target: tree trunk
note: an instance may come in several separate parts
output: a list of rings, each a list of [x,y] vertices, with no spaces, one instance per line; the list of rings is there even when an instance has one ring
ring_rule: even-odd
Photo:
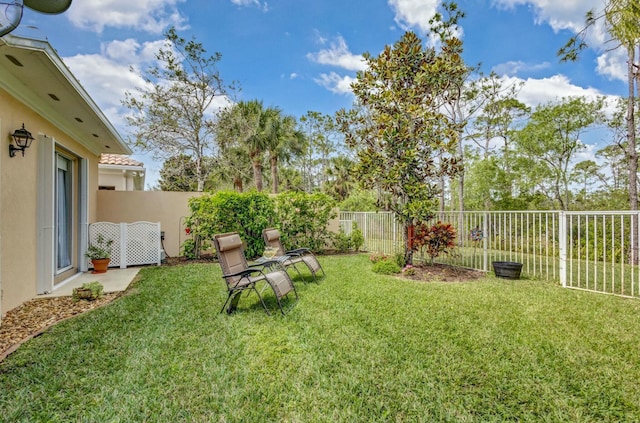
[[[636,149],[635,110],[635,92],[636,84],[640,82],[640,74],[636,72],[635,57],[635,46],[631,46],[628,50],[628,101],[626,121],[627,123],[627,150],[629,183],[629,195],[630,209],[633,211],[638,211],[637,175],[638,167],[638,155]],[[638,217],[636,213],[632,217],[632,225],[634,229],[631,235],[631,263],[636,264],[639,262],[638,251],[639,253],[637,232],[638,224]]]
[[[254,180],[256,187],[257,191],[261,192],[263,189],[262,171],[261,156],[258,154],[252,154],[251,157],[252,165]]]
[[[439,204],[439,211],[440,219],[441,221],[444,217],[445,205],[445,178],[443,174],[439,179],[439,191],[440,191],[439,195],[440,199]]]
[[[277,194],[279,189],[279,184],[277,168],[277,162],[278,160],[276,156],[272,156],[270,159],[271,168],[272,184],[272,192],[273,194]]]
[[[461,216],[465,209],[464,200],[465,171],[464,158],[464,154],[462,146],[462,136],[460,133],[460,139],[458,143],[458,154],[460,170],[458,176],[458,186],[459,192],[458,205]]]
[[[243,191],[243,184],[241,176],[236,175],[233,180],[234,188],[237,192],[242,193]]]
[[[202,173],[202,167],[201,160],[196,158],[195,163],[196,167],[195,172],[196,170],[197,184],[197,192],[203,192],[204,190],[204,181],[205,183]]]
[[[413,265],[413,249],[411,243],[411,235],[412,231],[410,229],[412,225],[411,220],[403,220],[403,230],[405,250],[405,254],[404,256],[405,260],[405,264],[409,264]]]
[[[635,91],[636,83],[640,84],[640,73],[636,72],[634,48],[632,46],[628,53],[628,101],[626,121],[627,125],[627,150],[628,164],[629,186],[629,192],[630,210],[638,210],[637,176],[638,166],[638,154],[636,150],[635,110]]]

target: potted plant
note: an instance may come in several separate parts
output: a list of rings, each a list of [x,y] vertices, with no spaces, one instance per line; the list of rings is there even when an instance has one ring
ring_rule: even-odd
[[[85,256],[90,259],[94,267],[93,273],[106,273],[110,261],[111,249],[113,242],[110,238],[108,241],[102,234],[99,234],[96,239],[96,244],[90,244],[86,253]]]
[[[94,301],[103,295],[104,286],[96,280],[92,282],[84,283],[81,287],[77,287],[73,289],[72,297],[75,302],[82,299],[90,301]]]

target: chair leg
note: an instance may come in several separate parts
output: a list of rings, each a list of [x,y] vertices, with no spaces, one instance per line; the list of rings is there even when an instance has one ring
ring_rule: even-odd
[[[252,287],[252,288],[256,293],[265,310],[266,314],[270,316],[271,315],[265,303],[255,285],[255,283]]]
[[[303,259],[303,261],[309,270],[313,278],[313,282],[319,283],[318,277],[318,273],[314,268],[314,267],[305,261]],[[313,257],[317,263],[318,271],[320,271],[321,270],[323,274],[322,278],[323,278],[327,275],[326,274],[320,263],[315,255],[310,254],[307,256]]]
[[[231,315],[237,308],[238,303],[242,295],[243,291],[247,290],[247,295],[250,295],[251,290],[247,289],[240,290],[230,291],[228,297],[219,313],[221,313],[226,310],[227,314]],[[267,315],[271,315],[265,303],[257,289],[254,284],[250,289],[255,291]]]
[[[307,281],[305,277],[303,276],[301,272],[296,265],[297,264],[291,264],[293,265],[289,267],[293,267],[293,269],[297,272],[298,276],[302,279],[304,283],[307,283]]]
[[[227,314],[232,314],[235,310],[237,307],[238,302],[242,292],[240,291],[229,291],[227,299],[224,304],[220,312],[221,313],[227,308]]]

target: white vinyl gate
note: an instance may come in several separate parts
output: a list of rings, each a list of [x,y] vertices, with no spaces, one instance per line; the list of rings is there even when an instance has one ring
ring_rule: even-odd
[[[431,222],[451,223],[458,232],[458,245],[453,251],[438,258],[439,262],[486,271],[490,271],[492,261],[515,261],[523,264],[522,275],[527,277],[558,281],[565,287],[630,297],[640,297],[640,272],[638,267],[639,257],[637,245],[640,234],[638,222],[638,213],[626,211],[583,212],[545,211],[471,211],[467,212],[448,212],[440,214]],[[365,236],[365,251],[393,254],[402,251],[404,241],[402,227],[390,212],[340,212],[341,224],[346,233],[350,233],[355,223]]]

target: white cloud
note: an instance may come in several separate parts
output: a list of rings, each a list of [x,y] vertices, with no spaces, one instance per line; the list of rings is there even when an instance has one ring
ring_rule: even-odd
[[[417,27],[424,33],[428,32],[430,28],[429,21],[435,14],[437,8],[442,0],[388,0],[388,3],[395,12],[395,20],[401,28],[406,30],[412,28]]]
[[[623,81],[627,81],[627,62],[628,58],[626,50],[622,48],[617,49],[612,51],[608,51],[598,57],[596,71],[600,74],[615,79]]]
[[[342,36],[338,36],[335,40],[330,43],[330,48],[321,50],[319,52],[306,54],[308,59],[323,65],[330,65],[340,67],[348,70],[355,71],[366,69],[366,63],[364,59],[361,55],[356,55],[350,52],[345,40]]]
[[[548,62],[546,62],[535,64],[528,64],[524,62],[520,61],[510,61],[505,63],[499,64],[493,67],[493,71],[500,75],[505,75],[512,76],[522,72],[530,72],[537,71],[549,68],[552,65]]]
[[[186,18],[178,11],[177,5],[187,0],[111,0],[107,2],[102,0],[85,0],[74,2],[71,8],[65,13],[75,26],[100,33],[105,27],[137,29],[156,34],[161,33],[171,25],[181,29],[185,27]]]
[[[547,78],[537,79],[530,78],[524,79],[513,77],[504,77],[503,79],[506,86],[523,82],[524,84],[518,94],[518,99],[528,106],[533,108],[541,104],[558,101],[565,97],[573,97],[580,96],[595,100],[598,97],[604,96],[609,100],[607,104],[612,104],[617,97],[613,96],[606,96],[597,89],[590,87],[586,88],[575,85],[564,75],[555,75]]]
[[[268,3],[266,2],[261,2],[258,0],[231,0],[232,3],[239,6],[243,7],[252,6],[252,5],[257,7],[261,9],[266,12],[269,10]]]
[[[339,94],[348,94],[352,93],[351,85],[355,80],[355,78],[348,76],[342,76],[334,72],[328,74],[322,73],[318,78],[314,78],[315,82],[332,92]]]
[[[125,96],[125,91],[133,91],[138,87],[144,86],[144,81],[140,75],[130,71],[130,64],[125,61],[121,62],[107,56],[95,54],[89,55],[79,55],[65,58],[64,61],[86,90],[116,127],[124,127],[121,101]]]
[[[511,8],[518,6],[531,6],[535,15],[535,22],[538,24],[547,23],[556,31],[567,29],[577,32],[581,30],[585,24],[585,15],[590,9],[601,10],[603,6],[603,0],[564,0],[560,1],[556,0],[493,0],[493,5],[498,7]]]
[[[585,16],[588,11],[593,10],[598,14],[604,7],[604,0],[565,0],[561,1],[553,0],[493,0],[493,5],[498,7],[511,8],[518,6],[531,6],[537,24],[547,23],[554,31],[569,30],[575,34],[585,28]],[[596,71],[602,75],[614,79],[625,81],[627,73],[626,64],[626,53],[623,49],[609,50],[612,46],[610,42],[611,37],[605,31],[601,18],[587,33],[586,41],[589,47],[601,53],[597,60],[597,66]]]

